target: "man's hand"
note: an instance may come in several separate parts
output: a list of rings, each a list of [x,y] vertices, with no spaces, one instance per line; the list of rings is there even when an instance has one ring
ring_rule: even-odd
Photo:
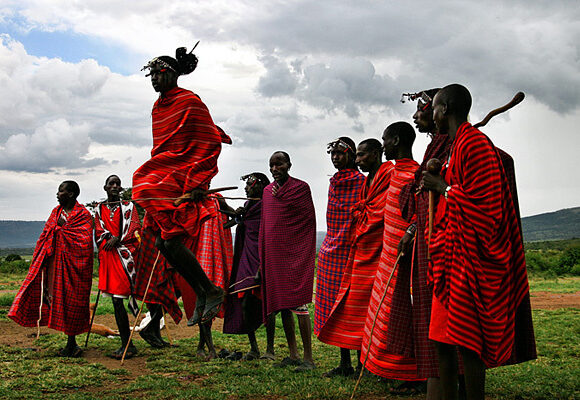
[[[406,255],[410,250],[411,252],[411,244],[413,240],[413,235],[409,234],[410,233],[405,233],[401,239],[398,245],[398,253],[402,256]]]
[[[448,185],[447,183],[441,175],[436,175],[432,174],[427,171],[422,171],[423,177],[421,185],[424,189],[433,191],[444,195],[446,189]]]
[[[207,194],[207,191],[203,189],[195,188],[190,192],[190,196],[192,201],[197,202],[201,201]]]
[[[118,237],[114,236],[111,236],[106,242],[103,247],[104,250],[111,250],[118,246],[120,241]]]
[[[63,215],[60,215],[58,220],[57,223],[58,226],[63,226],[66,222],[66,220]]]

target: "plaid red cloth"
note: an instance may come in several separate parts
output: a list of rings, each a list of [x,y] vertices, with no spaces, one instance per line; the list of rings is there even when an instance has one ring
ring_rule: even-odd
[[[322,342],[345,348],[357,350],[361,348],[362,336],[372,289],[381,254],[384,223],[383,216],[386,194],[394,167],[390,161],[381,165],[369,187],[366,183],[367,177],[361,193],[361,198],[353,208],[353,242],[336,301],[326,323],[319,332],[318,337]]]
[[[144,222],[144,228],[150,228],[154,231],[161,230],[162,237],[166,239],[178,235],[186,234],[192,237],[197,237],[202,223],[210,217],[211,199],[207,198],[198,202],[185,202],[176,208],[173,204],[173,200],[155,200],[155,198],[176,198],[196,188],[207,189],[211,180],[218,173],[217,160],[221,150],[221,143],[230,139],[215,126],[205,104],[191,91],[177,87],[162,95],[156,102],[152,110],[153,138],[153,147],[150,159],[133,174],[133,197],[147,212]]]
[[[513,200],[499,154],[489,139],[468,123],[464,123],[458,130],[450,160],[442,172],[447,182],[452,186],[446,201],[441,199],[438,205],[430,249],[434,293],[448,311],[448,321],[446,333],[450,343],[460,345],[476,352],[488,368],[504,364],[510,359],[514,342],[516,311],[529,293],[521,233]]]
[[[54,275],[52,285],[52,298],[49,306],[46,301],[43,304],[41,325],[63,332],[67,335],[77,335],[87,331],[89,327],[89,302],[92,279],[93,257],[92,217],[85,207],[77,202],[67,218],[63,226],[58,226],[57,222],[63,210],[61,206],[54,208],[37,242],[29,272],[13,303],[8,316],[20,325],[27,327],[35,327],[39,316],[41,289],[41,268],[45,270],[45,294],[50,283],[46,272],[48,265],[52,263]]]
[[[227,222],[227,217],[225,214],[218,212],[219,206],[218,200],[214,197],[212,201],[211,217],[204,222],[201,228],[200,235],[197,241],[197,247],[193,251],[205,273],[213,284],[225,290],[227,289],[228,283],[228,279],[231,269],[233,257],[233,248],[231,230],[223,228],[223,223]],[[177,283],[180,289],[187,318],[192,318],[195,309],[196,294],[183,277],[179,276]],[[223,306],[217,317],[223,318]]]
[[[360,195],[365,178],[358,170],[350,169],[337,171],[330,180],[330,184],[328,192],[328,203],[326,216],[327,232],[319,251],[316,278],[314,332],[316,336],[325,323],[331,311],[337,296],[342,278],[343,272],[347,262],[350,249],[349,236],[352,221],[351,210],[355,203],[360,199]]]
[[[408,275],[403,274],[403,279],[398,279],[399,271],[410,268],[408,257],[406,264],[402,262],[399,268],[395,270],[387,288],[386,286],[393,271],[398,254],[398,245],[407,228],[408,224],[401,216],[399,205],[399,194],[403,186],[412,181],[419,164],[411,159],[399,159],[396,163],[391,175],[389,186],[387,190],[384,211],[384,220],[383,243],[381,256],[373,286],[364,328],[362,343],[361,362],[366,358],[368,349],[367,369],[374,374],[390,379],[407,380],[421,380],[417,376],[417,367],[413,354],[403,355],[389,352],[387,348],[387,338],[389,332],[392,328],[390,322],[391,304],[396,301],[406,301],[410,303],[409,283]],[[388,291],[379,309],[379,304],[386,289]],[[375,324],[371,341],[370,333],[374,322]],[[411,329],[411,325],[406,327],[408,333]]]
[[[426,170],[426,164],[432,158],[437,158],[444,162],[448,156],[449,144],[448,135],[435,134],[426,150],[423,161],[415,173],[415,180],[402,188],[399,197],[399,203],[402,217],[409,222],[416,218],[417,229],[413,253],[413,264],[411,269],[399,269],[398,276],[400,281],[409,281],[412,270],[412,306],[409,301],[396,299],[391,303],[390,327],[387,339],[387,350],[395,354],[414,355],[416,359],[418,376],[424,378],[439,377],[439,370],[437,354],[433,342],[428,339],[431,310],[432,290],[428,282],[429,263],[427,259],[427,243],[424,229],[427,225],[428,217],[428,192],[424,191],[414,196],[423,176],[422,172]],[[412,330],[407,328],[412,325]]]
[[[316,241],[316,229],[315,212],[310,189],[307,183],[290,176],[287,181],[278,189],[276,196],[272,195],[272,189],[278,182],[273,182],[264,189],[262,202],[262,214],[259,239],[260,264],[262,284],[263,316],[265,322],[267,315],[280,310],[291,309],[312,302]]]
[[[182,312],[178,304],[179,293],[175,282],[177,274],[172,267],[168,264],[163,255],[160,254],[152,279],[150,287],[146,297],[146,303],[162,304],[176,323],[179,323],[182,317]],[[156,235],[148,229],[143,229],[141,236],[141,244],[137,253],[136,259],[137,271],[135,283],[135,297],[142,301],[143,299],[155,260],[158,254],[158,250],[155,246]]]

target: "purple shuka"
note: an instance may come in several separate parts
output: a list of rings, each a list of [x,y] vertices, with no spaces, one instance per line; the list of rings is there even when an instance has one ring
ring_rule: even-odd
[[[262,216],[259,239],[260,264],[262,283],[263,316],[265,321],[267,315],[281,310],[295,308],[312,302],[316,241],[316,230],[315,213],[310,189],[307,183],[290,176],[285,184],[279,188],[275,197],[272,193],[273,187],[278,186],[277,182],[273,182],[264,189],[262,204]]]
[[[229,295],[226,303],[223,330],[224,333],[233,334],[243,334],[253,331],[259,326],[261,310],[259,306],[259,302],[253,302],[254,309],[248,310],[251,313],[255,313],[258,326],[252,321],[244,321],[242,310],[242,302],[243,298],[240,294],[247,295],[253,292],[252,287],[256,286],[256,276],[260,267],[258,245],[262,206],[262,202],[260,201],[250,206],[245,214],[241,223],[239,223],[236,229],[233,266],[230,281],[231,285],[228,291],[233,294]]]

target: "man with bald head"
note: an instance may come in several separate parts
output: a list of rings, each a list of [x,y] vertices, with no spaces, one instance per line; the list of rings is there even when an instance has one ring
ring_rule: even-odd
[[[260,269],[262,284],[263,316],[267,325],[268,341],[267,355],[273,359],[273,345],[275,322],[275,313],[280,311],[290,354],[275,366],[295,366],[297,372],[314,369],[311,344],[311,322],[307,304],[312,302],[316,242],[315,212],[310,189],[307,183],[288,175],[292,165],[289,154],[279,150],[270,156],[269,165],[274,182],[264,188],[262,200],[262,215],[260,224],[259,241]],[[300,361],[294,330],[294,319],[292,313],[297,315],[304,351],[304,359]]]
[[[484,400],[485,370],[502,365],[509,361],[512,354],[516,328],[516,312],[529,293],[521,233],[509,183],[502,165],[500,154],[488,137],[466,121],[471,105],[471,95],[464,86],[453,84],[444,88],[435,95],[433,106],[433,119],[440,133],[448,134],[452,144],[449,159],[440,161],[444,163],[440,176],[423,171],[422,185],[424,189],[433,191],[439,195],[431,241],[429,245],[434,292],[429,334],[430,339],[435,341],[439,359],[441,384],[443,399],[457,399],[457,348],[464,362],[467,399]]]

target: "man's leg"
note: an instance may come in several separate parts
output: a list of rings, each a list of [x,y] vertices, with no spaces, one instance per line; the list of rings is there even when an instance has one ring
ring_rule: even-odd
[[[68,335],[67,338],[67,343],[65,347],[58,352],[58,355],[64,357],[78,357],[82,354],[82,350],[77,344],[75,335]]]
[[[463,359],[465,380],[466,398],[470,400],[484,400],[486,367],[484,363],[475,352],[466,348],[459,346],[459,350]]]
[[[303,363],[294,370],[297,372],[311,370],[315,368],[315,366],[312,355],[312,347],[311,338],[312,332],[311,319],[309,313],[307,314],[297,314],[299,329],[303,345],[304,352]]]
[[[272,313],[267,316],[266,330],[267,338],[267,348],[265,354],[260,358],[265,359],[269,359],[274,360],[275,358],[274,344],[276,324],[276,313]]]
[[[296,360],[300,358],[297,348],[297,344],[296,339],[294,318],[292,312],[289,310],[283,310],[281,311],[283,326],[288,345],[290,355],[289,357]]]
[[[426,400],[441,400],[441,395],[440,380],[441,379],[432,377],[427,379],[427,389]]]
[[[457,400],[458,396],[458,389],[457,391],[458,383],[458,369],[456,349],[455,346],[439,342],[435,342],[436,349],[438,354],[439,364],[441,393],[444,400]]]
[[[256,359],[260,357],[260,353],[258,345],[255,334],[255,331],[251,331],[253,332],[248,332],[248,337],[250,344],[250,352],[244,356],[245,361],[246,360],[252,360]]]
[[[212,322],[211,321],[207,323],[199,324],[200,336],[203,334],[203,338],[208,348],[208,354],[205,360],[209,360],[217,358],[217,355],[213,343],[212,334],[211,330]]]
[[[150,345],[155,348],[162,348],[170,345],[162,339],[160,331],[160,322],[163,315],[163,310],[161,304],[147,303],[148,308],[150,313],[151,319],[147,326],[140,331],[139,332],[140,336]]]
[[[113,354],[116,358],[120,352],[121,357],[129,339],[130,333],[129,320],[127,312],[122,298],[113,297],[112,299],[114,308],[114,312],[117,325],[121,339],[121,347]],[[129,358],[133,356],[138,352],[131,340],[127,351],[126,358]]]

